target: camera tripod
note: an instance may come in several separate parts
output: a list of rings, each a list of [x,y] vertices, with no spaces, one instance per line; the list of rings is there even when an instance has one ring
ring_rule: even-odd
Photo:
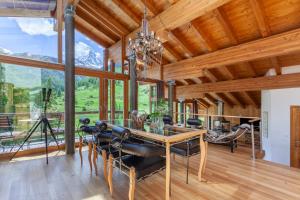
[[[59,151],[59,146],[52,129],[48,119],[47,116],[47,105],[50,99],[51,94],[52,90],[50,89],[46,90],[48,89],[44,88],[42,90],[44,106],[44,111],[43,113],[29,130],[23,142],[18,149],[13,155],[11,158],[11,161],[30,138],[37,129],[39,127],[41,127],[41,130],[45,137],[45,142],[46,158],[46,162],[48,165],[48,129],[52,137],[56,143],[58,149]]]

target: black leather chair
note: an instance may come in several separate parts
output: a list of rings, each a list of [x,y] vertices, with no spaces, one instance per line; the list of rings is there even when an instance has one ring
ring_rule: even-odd
[[[112,147],[119,150],[119,157],[114,159],[116,167],[129,176],[130,182],[129,199],[134,199],[134,194],[135,182],[144,179],[153,174],[160,171],[165,168],[165,157],[164,159],[165,152],[164,148],[157,145],[145,143],[141,143],[131,142],[130,137],[131,133],[128,129],[120,127],[113,127],[112,131],[112,135],[116,137],[111,143]],[[109,184],[111,195],[112,193],[112,160],[113,156],[110,156]]]
[[[200,153],[200,139],[198,138],[194,138],[196,139],[191,139],[191,140],[176,144],[171,147],[171,152],[177,155],[187,158],[186,169],[186,182],[188,185],[189,166],[189,157],[196,155]],[[187,124],[192,127],[197,127],[201,125],[201,121],[198,119],[193,119],[191,118],[187,120]]]
[[[171,116],[169,115],[164,115],[163,117],[163,121],[165,125],[173,125],[173,120]]]

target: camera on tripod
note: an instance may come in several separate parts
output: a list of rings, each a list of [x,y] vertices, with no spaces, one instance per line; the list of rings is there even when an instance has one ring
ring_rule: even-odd
[[[55,142],[57,146],[58,151],[59,150],[59,146],[48,119],[47,116],[47,106],[50,101],[51,93],[52,93],[52,89],[50,87],[47,91],[47,88],[42,88],[42,99],[44,103],[44,108],[43,112],[38,119],[34,124],[29,130],[23,142],[20,146],[18,150],[15,152],[11,158],[12,160],[20,150],[38,128],[39,127],[41,128],[43,135],[44,133],[45,140],[46,160],[47,165],[48,163],[48,132],[49,130],[50,134]]]

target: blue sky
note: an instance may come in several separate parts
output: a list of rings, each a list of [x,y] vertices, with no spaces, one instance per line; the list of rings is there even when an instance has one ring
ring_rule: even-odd
[[[43,55],[57,58],[57,33],[53,31],[53,27],[54,19],[18,18],[12,18],[0,17],[0,48],[4,48],[14,53],[22,53],[27,52],[33,54]],[[83,35],[76,31],[75,43],[76,41],[76,51],[77,55],[86,53],[87,49],[91,49],[97,52],[102,51],[101,47]]]

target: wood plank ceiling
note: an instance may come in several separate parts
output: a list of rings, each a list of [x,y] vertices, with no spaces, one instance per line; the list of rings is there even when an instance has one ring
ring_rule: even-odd
[[[179,26],[174,28],[174,25],[166,25],[172,28],[167,30],[168,36],[164,44],[165,49],[163,57],[166,65],[170,64],[221,50],[299,28],[300,28],[300,0],[233,0],[229,1],[213,0],[220,6],[208,12],[200,13],[198,17]],[[110,47],[137,29],[140,25],[143,14],[144,4],[144,0],[80,0],[77,6],[75,19],[77,29],[90,37],[100,44],[105,47]],[[176,76],[175,78],[177,85],[192,85],[202,83],[212,83],[220,81],[235,80],[245,78],[251,78],[264,76],[269,69],[274,68],[280,76],[282,67],[300,64],[300,52],[291,54],[258,59],[222,66],[218,66],[196,70],[193,78]],[[200,98],[211,105],[217,99],[221,99],[231,105],[239,105],[243,107],[247,105],[260,106],[260,91],[254,91],[248,92],[242,91],[237,92],[207,93]],[[149,11],[149,18],[153,19],[156,15],[162,17],[164,12],[178,4],[184,2],[181,0],[147,0],[146,5]],[[192,0],[185,2],[196,3]],[[184,21],[182,15],[179,20]]]

